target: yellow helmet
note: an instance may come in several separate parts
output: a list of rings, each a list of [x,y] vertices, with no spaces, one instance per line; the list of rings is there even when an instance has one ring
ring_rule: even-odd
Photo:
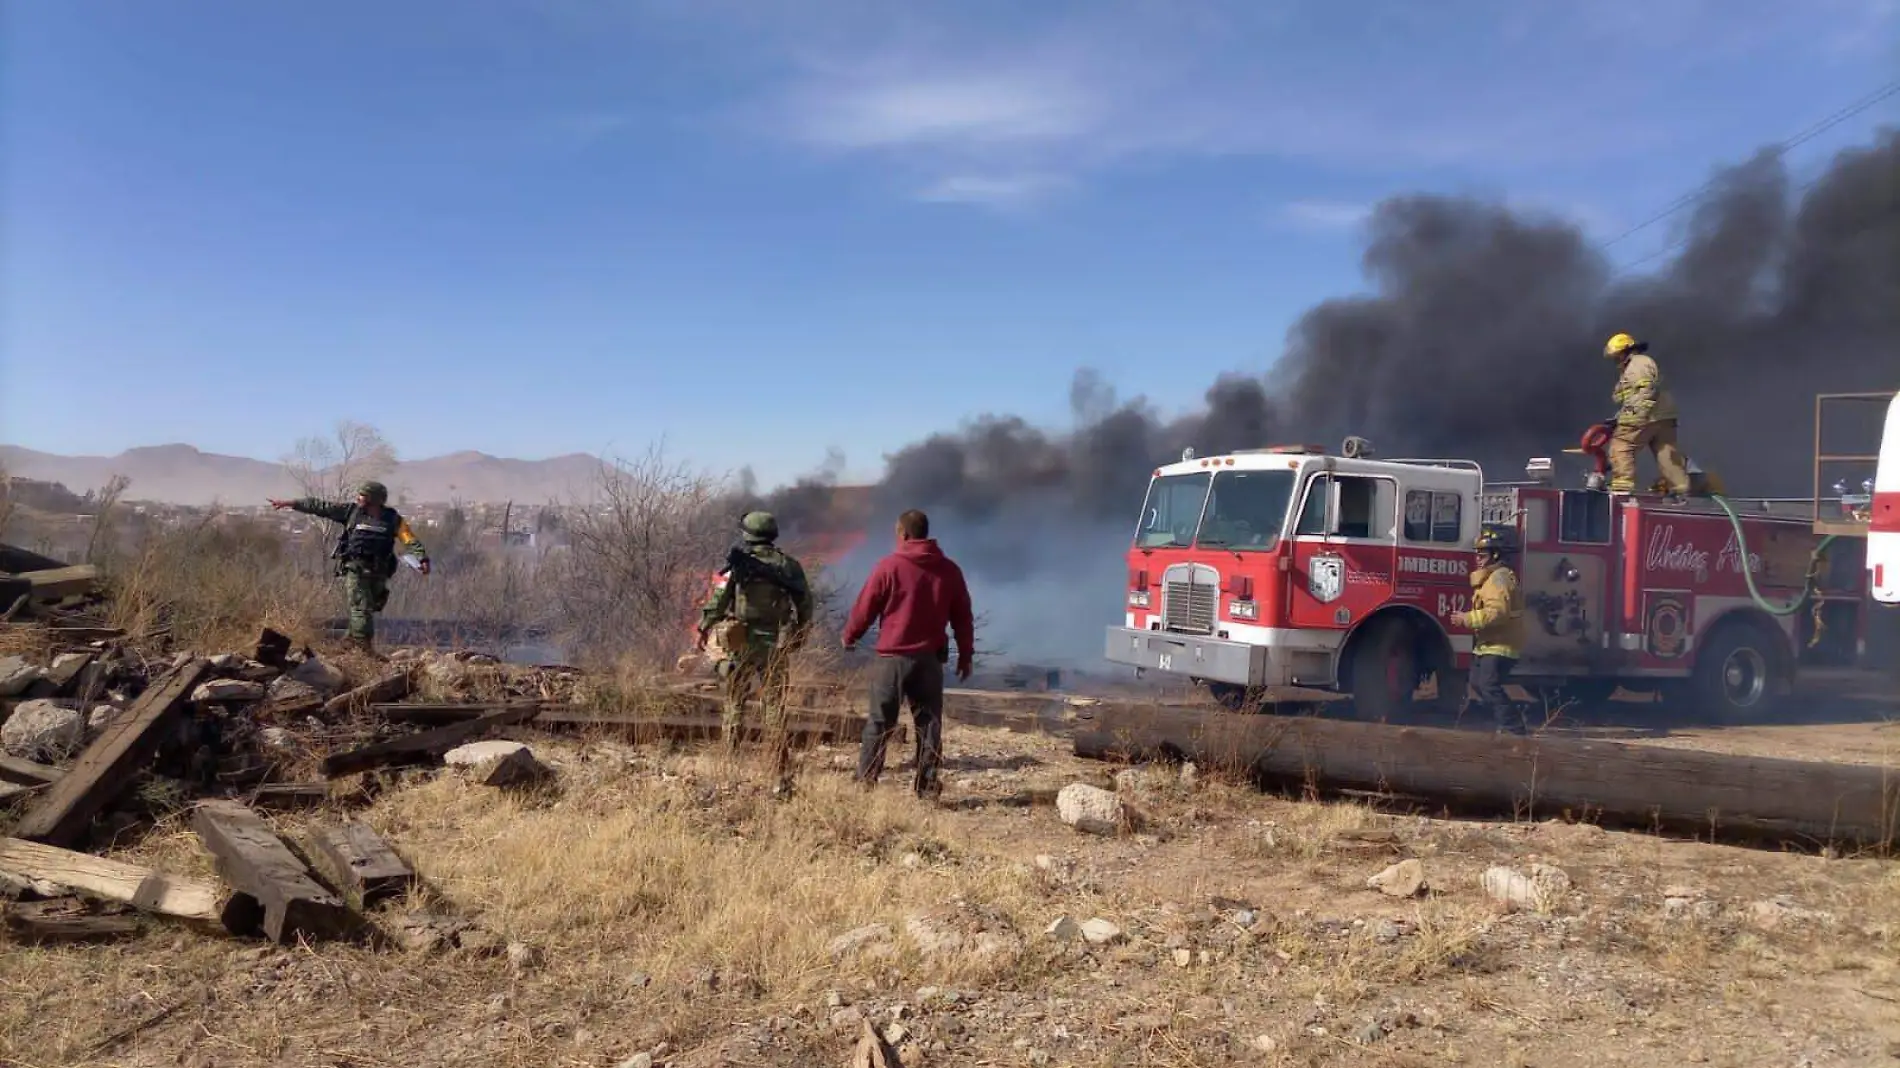
[[[1618,332],[1606,342],[1603,354],[1605,358],[1619,358],[1624,352],[1637,347],[1638,343],[1630,334]]]

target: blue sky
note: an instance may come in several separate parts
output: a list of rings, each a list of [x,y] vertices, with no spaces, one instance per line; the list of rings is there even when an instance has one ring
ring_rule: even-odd
[[[1479,193],[1570,217],[1611,238],[1762,144],[1787,138],[1897,76],[1900,0],[1375,0],[888,3],[875,0],[420,0],[292,5],[230,0],[7,0],[0,49],[0,442],[89,454],[172,441],[269,459],[345,417],[379,425],[408,458],[468,449],[529,458],[573,451],[637,454],[662,437],[671,456],[721,471],[749,464],[767,485],[811,469],[839,448],[852,476],[876,476],[884,453],[985,410],[1066,425],[1069,379],[1084,364],[1169,410],[1191,405],[1222,370],[1267,371],[1305,306],[1360,287],[1358,219],[1380,196],[1420,190]],[[1900,116],[1897,97],[1795,151],[1799,171]],[[1665,224],[1616,245],[1617,259],[1636,259],[1673,237]]]

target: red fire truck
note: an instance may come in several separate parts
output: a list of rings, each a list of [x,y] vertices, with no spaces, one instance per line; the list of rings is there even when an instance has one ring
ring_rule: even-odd
[[[1359,716],[1382,719],[1411,710],[1425,681],[1435,680],[1439,708],[1456,708],[1462,701],[1473,637],[1450,618],[1469,606],[1473,540],[1485,524],[1517,534],[1516,568],[1525,597],[1527,640],[1513,680],[1534,691],[1566,693],[1587,703],[1606,699],[1618,688],[1665,693],[1734,719],[1758,716],[1789,690],[1801,663],[1850,663],[1857,657],[1865,577],[1862,540],[1842,539],[1821,555],[1810,502],[1727,499],[1735,517],[1707,498],[1672,504],[1662,497],[1559,487],[1548,459],[1533,460],[1521,482],[1487,484],[1479,464],[1464,460],[1376,459],[1363,439],[1351,438],[1337,456],[1315,446],[1282,446],[1183,460],[1154,470],[1129,554],[1126,619],[1106,632],[1108,661],[1203,682],[1228,707],[1250,707],[1282,688],[1349,693]],[[1817,559],[1816,590],[1804,598]]]

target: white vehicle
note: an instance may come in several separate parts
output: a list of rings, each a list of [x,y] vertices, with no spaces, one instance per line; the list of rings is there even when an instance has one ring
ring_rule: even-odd
[[[1900,604],[1900,394],[1896,394],[1888,405],[1871,495],[1868,503],[1868,537],[1866,551],[1870,593],[1875,601],[1886,606]]]

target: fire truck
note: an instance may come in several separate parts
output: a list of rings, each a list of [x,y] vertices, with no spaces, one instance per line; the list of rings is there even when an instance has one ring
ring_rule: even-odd
[[[1430,706],[1446,712],[1461,706],[1474,639],[1452,619],[1470,605],[1474,539],[1485,525],[1516,534],[1515,566],[1524,596],[1526,641],[1512,681],[1529,689],[1594,704],[1621,689],[1661,694],[1733,720],[1758,717],[1789,691],[1802,664],[1852,662],[1859,654],[1865,580],[1861,541],[1821,532],[1815,501],[1628,495],[1557,485],[1549,458],[1532,459],[1522,481],[1491,483],[1475,461],[1439,459],[1377,459],[1364,439],[1349,438],[1336,456],[1315,445],[1280,446],[1183,459],[1154,469],[1127,557],[1126,618],[1106,631],[1106,659],[1138,671],[1193,679],[1230,708],[1252,708],[1288,689],[1348,693],[1359,717],[1382,720]],[[1419,697],[1430,681],[1437,696]]]

